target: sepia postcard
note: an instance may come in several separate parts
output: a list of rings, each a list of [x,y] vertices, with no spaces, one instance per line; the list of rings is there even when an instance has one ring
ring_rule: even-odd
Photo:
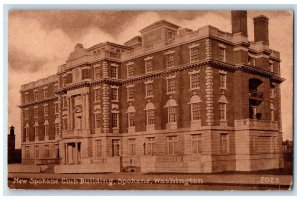
[[[293,190],[293,184],[293,43],[293,11],[288,10],[10,10],[8,17],[8,150],[8,188],[13,189],[136,190]]]

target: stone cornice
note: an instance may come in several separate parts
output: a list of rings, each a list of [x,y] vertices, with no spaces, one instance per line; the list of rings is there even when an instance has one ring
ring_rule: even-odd
[[[55,96],[53,97],[51,97],[37,101],[35,101],[28,103],[17,106],[21,108],[28,107],[29,106],[38,104],[46,102],[57,99],[59,97]]]
[[[221,70],[231,71],[233,72],[238,70],[271,78],[272,80],[280,83],[281,82],[286,80],[276,75],[278,74],[271,72],[259,67],[254,67],[246,65],[242,65],[238,66],[239,65],[229,64],[224,62],[211,59],[206,59],[201,61],[193,63],[190,63],[176,67],[168,68],[164,70],[154,72],[123,79],[115,79],[105,78],[100,80],[87,82],[88,81],[73,84],[69,86],[63,88],[57,91],[57,94],[63,94],[70,90],[72,90],[85,87],[96,86],[104,83],[112,85],[116,85],[120,86],[140,81],[146,81],[155,78],[165,76],[183,71],[200,68],[208,65]]]
[[[270,78],[276,82],[282,83],[281,82],[285,81],[285,79],[278,76],[277,77],[277,73],[274,73],[266,70],[260,67],[254,66],[256,67],[245,65],[239,67],[239,70],[247,72],[254,74],[260,75],[265,77],[269,77]]]

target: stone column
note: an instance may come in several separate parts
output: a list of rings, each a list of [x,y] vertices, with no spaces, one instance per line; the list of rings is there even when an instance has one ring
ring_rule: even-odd
[[[75,161],[77,165],[78,163],[78,142],[75,142],[75,153],[76,151],[75,157]]]
[[[206,59],[211,59],[212,55],[212,50],[211,43],[210,39],[206,39],[205,41],[205,45]]]
[[[81,94],[82,96],[82,129],[86,129],[86,105],[85,107],[86,99],[86,94],[85,93]]]
[[[107,84],[103,84],[102,90],[103,90],[102,94],[103,104],[103,133],[108,133],[109,131],[109,88]]]
[[[70,117],[69,115],[70,126],[70,130],[73,130],[74,129],[73,120],[74,116],[73,115],[73,110],[72,97],[71,96],[69,100],[70,106],[69,107],[70,111],[69,109]]]
[[[212,126],[213,125],[214,117],[213,96],[213,70],[211,66],[206,66],[205,74],[207,75],[205,76],[206,82],[206,121],[208,126]]]
[[[70,105],[71,107],[70,102],[70,97],[67,97],[67,102],[68,106],[67,104],[68,110],[68,130],[70,130],[71,129],[70,124],[70,123],[71,119],[70,121],[71,116],[71,112]]]
[[[85,98],[85,104],[86,110],[85,108],[86,112],[85,114],[86,116],[86,124],[85,128],[88,129],[90,129],[90,119],[89,104],[89,93],[86,93]]]
[[[64,158],[64,162],[66,165],[68,161],[67,158],[67,154],[68,156],[67,151],[67,143],[64,143],[64,151],[65,155]]]

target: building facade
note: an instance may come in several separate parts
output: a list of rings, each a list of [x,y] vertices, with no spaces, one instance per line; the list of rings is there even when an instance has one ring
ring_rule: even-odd
[[[280,76],[280,53],[269,48],[268,18],[264,16],[254,17],[254,42],[248,40],[247,11],[232,11],[232,33],[228,33],[211,26],[205,26],[193,31],[162,20],[148,26],[140,31],[141,35],[131,39],[123,45],[108,42],[97,44],[89,48],[84,48],[82,44],[77,44],[65,64],[58,67],[57,74],[38,81],[26,84],[21,86],[22,103],[21,107],[22,135],[22,163],[27,164],[54,165],[55,173],[109,172],[132,170],[144,172],[193,172],[248,171],[279,168],[283,166],[281,146],[282,142],[280,96],[280,84],[283,80]]]

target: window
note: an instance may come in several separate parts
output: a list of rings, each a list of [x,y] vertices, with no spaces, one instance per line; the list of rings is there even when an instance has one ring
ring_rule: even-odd
[[[101,114],[100,113],[96,113],[95,116],[95,128],[101,128]]]
[[[90,77],[89,69],[87,68],[83,69],[82,70],[82,80],[89,79]]]
[[[45,152],[45,156],[46,158],[50,156],[49,147],[49,145],[45,145],[44,148]]]
[[[220,120],[226,120],[226,103],[219,103],[220,109]]]
[[[30,147],[29,146],[25,146],[25,155],[26,159],[29,159],[30,157]]]
[[[37,118],[38,116],[38,107],[34,107],[34,117]]]
[[[176,146],[177,142],[177,136],[170,136],[168,137],[167,138],[167,151],[169,155],[173,155],[176,154],[175,151],[177,144]]]
[[[135,151],[136,147],[136,139],[128,139],[128,154],[132,156],[136,154],[136,149]]]
[[[38,101],[38,91],[34,91],[34,101]]]
[[[191,103],[191,109],[192,113],[191,111],[192,117],[192,121],[200,120],[201,118],[201,106],[200,102],[198,103]]]
[[[118,88],[111,88],[112,96],[112,101],[118,101]]]
[[[29,102],[29,93],[25,93],[24,96],[24,102],[27,103]]]
[[[102,149],[101,140],[97,140],[95,141],[96,145],[96,155],[97,157],[101,157],[102,155]]]
[[[199,89],[200,87],[200,74],[198,73],[192,73],[194,74],[190,74],[190,88],[193,89]]]
[[[118,78],[118,67],[114,65],[111,65],[111,77],[114,78]]]
[[[29,134],[30,128],[28,123],[27,123],[24,129],[25,133],[25,139],[29,138]]]
[[[37,123],[34,127],[34,130],[35,138],[38,138],[39,134],[39,128]]]
[[[226,60],[226,49],[223,47],[219,47],[219,57],[220,61],[221,61],[225,62]]]
[[[129,101],[134,100],[134,87],[128,87],[127,90],[127,100]]]
[[[173,99],[169,99],[166,104],[165,107],[169,108],[168,109],[168,121],[169,123],[176,122],[177,122],[177,104],[175,100]]]
[[[222,133],[220,136],[220,147],[221,153],[229,153],[229,143],[228,134]]]
[[[95,79],[98,80],[101,78],[100,69],[99,65],[98,67],[95,67],[94,70],[95,75]]]
[[[119,156],[120,152],[119,153],[120,147],[120,141],[116,139],[112,140],[112,142],[113,147],[112,154],[113,158],[115,156]]]
[[[220,83],[220,88],[225,89],[226,89],[226,74],[224,73],[219,73]]]
[[[55,128],[55,134],[58,135],[59,135],[59,123],[56,123],[54,124]]]
[[[49,125],[47,124],[44,125],[45,136],[49,136]]]
[[[170,78],[168,79],[167,80],[167,93],[175,93],[175,78]]]
[[[100,88],[94,90],[95,94],[95,101],[93,102],[100,102],[101,98],[100,91],[101,93]]]
[[[27,121],[29,118],[29,111],[30,110],[26,109],[24,111],[24,117]]]
[[[175,65],[174,58],[174,53],[170,53],[172,54],[167,54],[166,57],[166,63],[167,69],[169,67],[173,67]]]
[[[68,119],[67,118],[63,118],[63,130],[68,130]]]
[[[134,68],[133,64],[129,65],[127,67],[127,77],[131,77],[134,76]]]
[[[112,113],[112,128],[118,128],[119,127],[118,124],[118,113]]]
[[[44,99],[48,98],[48,88],[46,88],[43,90],[44,98]]]
[[[148,102],[145,109],[146,113],[146,124],[147,126],[152,125],[154,125],[155,121],[155,110],[154,110],[155,108],[153,104],[149,102],[149,104]]]
[[[168,110],[168,119],[169,121],[167,122],[177,122],[177,107],[169,107]]]
[[[67,84],[69,84],[73,82],[73,78],[72,73],[68,73],[66,77],[67,81],[66,79]]]
[[[192,154],[198,154],[202,152],[202,135],[200,134],[194,134],[196,135],[191,135],[192,147]]]
[[[67,97],[65,95],[62,99],[63,101],[62,105],[63,103],[63,108],[67,108],[68,106]]]
[[[134,120],[135,114],[133,112],[129,112],[128,115],[128,127],[134,127],[135,125],[135,118]]]
[[[155,115],[154,110],[148,110],[146,111],[147,121],[147,125],[154,125],[154,123]]]
[[[219,109],[220,121],[226,121],[227,119],[227,103],[228,103],[227,99],[225,95],[221,95],[219,102]]]
[[[135,113],[136,111],[134,106],[129,106],[127,110],[128,116],[128,128],[136,126],[135,125]]]
[[[146,97],[153,97],[153,83],[149,83],[145,84],[146,93]]]
[[[192,47],[194,48],[190,48],[190,62],[195,62],[199,61],[200,54],[199,47]]]
[[[37,145],[35,146],[34,147],[34,153],[35,151],[34,155],[35,153],[35,158],[39,158],[39,146]]]
[[[146,145],[146,155],[150,155],[153,156],[155,152],[155,138],[153,137],[149,137],[147,138],[146,139],[146,143],[145,141]]]
[[[151,73],[153,70],[153,63],[152,59],[147,59],[149,60],[145,60],[145,69],[146,73]]]
[[[44,116],[48,116],[48,105],[44,105]]]

